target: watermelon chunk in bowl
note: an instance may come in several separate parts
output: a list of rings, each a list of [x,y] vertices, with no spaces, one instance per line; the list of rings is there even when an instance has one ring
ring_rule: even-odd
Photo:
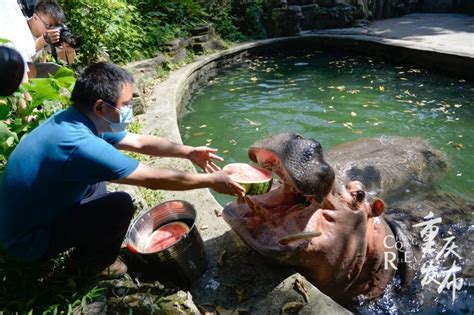
[[[273,177],[272,172],[268,170],[258,166],[252,165],[245,163],[230,163],[223,167],[223,170],[228,172],[232,180],[233,180],[245,188],[247,195],[258,195],[267,193],[271,189],[273,181]]]

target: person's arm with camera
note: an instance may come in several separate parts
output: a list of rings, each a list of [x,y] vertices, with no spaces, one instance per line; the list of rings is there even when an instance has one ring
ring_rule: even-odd
[[[38,37],[35,41],[35,45],[36,51],[38,51],[42,49],[49,44],[54,44],[59,42],[60,38],[60,33],[59,29],[55,28],[56,29],[50,29],[46,30],[42,36]]]

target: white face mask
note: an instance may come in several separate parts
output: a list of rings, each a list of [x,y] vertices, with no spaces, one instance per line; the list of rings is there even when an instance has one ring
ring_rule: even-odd
[[[119,122],[112,122],[107,119],[103,117],[104,120],[109,123],[110,130],[114,133],[116,133],[124,131],[131,122],[133,118],[133,109],[132,105],[128,105],[124,106],[120,109],[108,103],[104,102],[106,104],[113,107],[118,110],[119,110],[120,117]]]

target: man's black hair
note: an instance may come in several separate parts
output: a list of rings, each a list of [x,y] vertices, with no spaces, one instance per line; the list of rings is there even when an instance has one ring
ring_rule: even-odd
[[[89,65],[77,79],[71,95],[71,100],[74,106],[80,110],[87,113],[92,111],[94,105],[97,100],[100,99],[112,105],[115,105],[120,96],[123,87],[127,84],[133,84],[133,77],[128,71],[111,63],[102,62]]]
[[[48,0],[41,0],[37,2],[37,3],[34,10],[35,13],[42,13],[53,18],[56,22],[57,24],[62,23],[65,21],[65,16],[63,11],[61,7],[56,1]]]

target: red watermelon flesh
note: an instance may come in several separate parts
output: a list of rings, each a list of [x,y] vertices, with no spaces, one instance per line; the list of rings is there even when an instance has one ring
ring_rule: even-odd
[[[244,163],[232,163],[227,165],[222,169],[228,172],[231,179],[238,183],[245,188],[247,195],[255,195],[264,194],[268,192],[271,188],[273,179],[271,171],[265,169],[258,166],[255,166]]]
[[[267,181],[272,176],[270,171],[259,167],[250,165],[245,163],[233,163],[225,166],[224,169],[230,173],[230,176],[234,181],[246,183],[247,182],[263,181]]]
[[[171,222],[160,227],[153,232],[148,238],[145,244],[143,252],[146,253],[151,253],[155,252],[160,251],[173,245],[174,244],[187,234],[190,230],[189,226],[182,222]]]

